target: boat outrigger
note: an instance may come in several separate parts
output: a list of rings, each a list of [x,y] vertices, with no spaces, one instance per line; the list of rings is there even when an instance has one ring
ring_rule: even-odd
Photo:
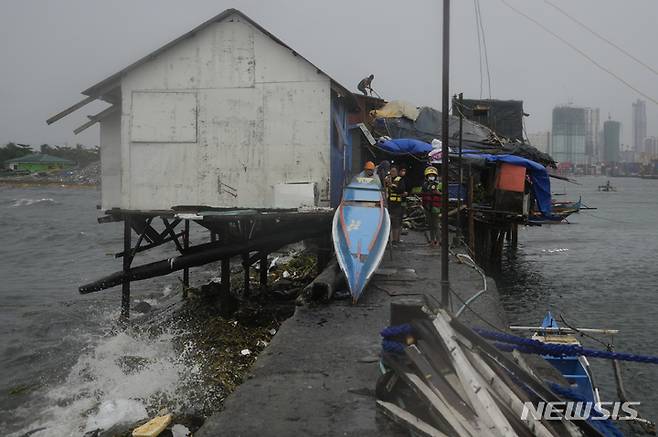
[[[332,231],[332,235],[336,256],[339,264],[346,277],[353,302],[356,303],[382,259],[389,239],[390,227],[390,218],[384,203],[384,195],[380,181],[377,176],[370,177],[359,175],[354,178],[350,184],[345,187],[342,200],[334,215]]]

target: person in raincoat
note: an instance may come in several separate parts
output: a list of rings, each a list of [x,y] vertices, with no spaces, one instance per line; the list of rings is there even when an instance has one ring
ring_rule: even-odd
[[[428,242],[433,246],[439,246],[439,233],[440,217],[442,201],[442,186],[438,179],[438,172],[437,168],[433,166],[429,166],[424,171],[425,180],[422,186],[422,203],[425,214],[425,223],[429,233]]]

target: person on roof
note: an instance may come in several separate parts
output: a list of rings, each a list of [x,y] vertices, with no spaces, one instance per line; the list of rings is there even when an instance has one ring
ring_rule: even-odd
[[[364,78],[359,82],[357,86],[358,90],[362,92],[363,94],[367,96],[369,91],[371,96],[373,91],[371,85],[374,78],[374,74],[370,74],[368,77]]]
[[[429,231],[428,242],[431,246],[439,246],[439,229],[442,200],[442,188],[441,184],[438,180],[438,171],[436,167],[432,166],[428,166],[424,171],[425,180],[422,186],[422,203],[425,213],[425,219],[426,227]]]

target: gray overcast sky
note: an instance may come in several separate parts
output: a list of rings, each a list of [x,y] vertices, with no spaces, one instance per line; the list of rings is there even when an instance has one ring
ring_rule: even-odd
[[[441,0],[378,1],[242,0],[1,0],[0,9],[0,144],[6,142],[97,145],[97,127],[74,137],[72,129],[85,122],[85,115],[94,113],[103,106],[88,107],[49,127],[44,119],[82,98],[79,92],[227,8],[234,7],[243,11],[350,89],[366,74],[375,73],[374,88],[387,99],[405,99],[417,105],[429,105],[440,108],[441,54]],[[631,103],[639,96],[532,23],[514,13],[499,0],[480,0],[489,58],[493,98],[522,99],[531,116],[526,120],[528,133],[550,129],[551,109],[558,103],[600,107],[603,120],[609,115],[623,123],[623,143],[631,143]],[[658,0],[553,0],[556,4],[658,70],[658,25]],[[507,0],[552,29],[641,90],[658,100],[658,76],[639,66],[556,12],[541,0]],[[466,97],[480,97],[480,73],[473,1],[453,0],[452,31],[451,93],[464,92]],[[649,135],[658,135],[658,106],[647,101]]]

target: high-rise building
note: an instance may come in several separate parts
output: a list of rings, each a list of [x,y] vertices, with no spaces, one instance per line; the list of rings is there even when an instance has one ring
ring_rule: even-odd
[[[586,126],[586,135],[585,152],[589,159],[589,163],[593,163],[599,161],[600,151],[599,137],[600,123],[600,112],[599,108],[585,108]]]
[[[563,106],[553,108],[552,131],[552,139],[549,152],[556,161],[564,163],[581,164],[589,164],[589,160],[586,151],[587,133],[588,133],[586,112],[585,108]]]
[[[641,153],[645,152],[644,147],[644,142],[647,136],[647,126],[646,105],[644,101],[639,99],[634,103],[632,104],[633,142],[633,147],[636,153]]]
[[[603,123],[603,152],[602,161],[608,163],[618,163],[620,160],[620,145],[621,123],[616,121],[608,120]]]
[[[644,151],[647,156],[647,157],[652,159],[657,157],[658,155],[658,138],[654,136],[653,136],[646,138],[644,144]]]
[[[528,134],[528,139],[529,143],[540,151],[545,153],[549,153],[551,138],[551,132],[545,131],[547,132],[541,132],[530,134]]]

